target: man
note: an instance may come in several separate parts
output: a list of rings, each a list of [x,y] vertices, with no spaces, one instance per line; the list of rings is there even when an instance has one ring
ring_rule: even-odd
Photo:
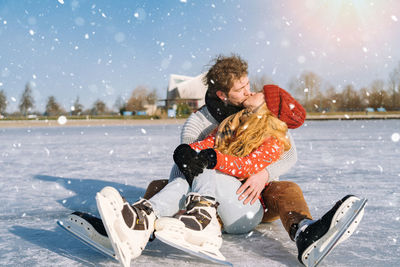
[[[217,212],[222,221],[224,231],[228,233],[241,233],[249,231],[262,221],[270,221],[280,218],[291,239],[296,241],[299,251],[299,260],[304,264],[313,247],[329,232],[341,212],[345,213],[359,199],[353,196],[348,196],[341,200],[325,215],[319,220],[313,221],[301,190],[295,183],[277,181],[278,177],[292,167],[298,159],[293,141],[289,133],[292,148],[283,154],[280,160],[258,173],[251,176],[242,184],[235,178],[212,170],[206,170],[204,174],[194,178],[192,187],[186,181],[176,165],[172,169],[169,182],[163,189],[152,196],[150,192],[155,193],[154,186],[163,182],[151,183],[146,194],[147,199],[143,199],[132,205],[123,200],[115,189],[105,188],[97,196],[98,207],[114,248],[122,264],[128,266],[131,259],[140,255],[154,229],[154,221],[158,234],[174,233],[168,236],[191,236],[193,240],[182,240],[199,244],[210,244],[214,253],[218,252],[222,242],[221,235],[221,227],[217,220]],[[228,57],[218,56],[206,76],[208,88],[205,106],[190,116],[184,125],[181,135],[181,143],[191,143],[205,138],[226,117],[241,110],[247,99],[251,96],[246,62],[236,55]],[[287,123],[289,128],[297,128],[304,122],[305,111],[287,92],[276,86],[264,86],[267,105],[276,116]],[[173,219],[165,216],[173,216],[183,206],[178,204],[182,200],[186,200],[184,214],[178,214]],[[257,200],[262,192],[264,202],[268,210],[266,214]]]

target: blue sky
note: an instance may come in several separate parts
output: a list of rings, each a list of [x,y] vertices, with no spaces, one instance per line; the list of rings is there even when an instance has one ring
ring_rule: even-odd
[[[52,94],[68,111],[78,95],[85,108],[90,108],[95,100],[102,99],[111,108],[118,97],[128,98],[135,87],[142,85],[157,89],[160,99],[165,97],[170,73],[194,76],[207,70],[207,65],[216,54],[238,53],[248,60],[250,76],[265,75],[286,89],[291,79],[309,69],[321,76],[325,82],[338,87],[351,83],[357,88],[369,85],[375,79],[387,80],[389,74],[400,62],[400,2],[387,0],[330,0],[242,1],[238,0],[214,1],[175,0],[143,1],[50,0],[46,1],[26,1],[0,0],[0,89],[5,91],[9,104],[8,112],[15,111],[27,81],[33,83],[36,110],[43,111],[48,97]]]

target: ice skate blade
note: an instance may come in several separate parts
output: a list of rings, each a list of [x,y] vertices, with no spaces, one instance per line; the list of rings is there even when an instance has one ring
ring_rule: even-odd
[[[156,238],[166,244],[176,248],[185,252],[191,255],[216,263],[228,266],[233,266],[233,264],[225,260],[225,258],[219,250],[214,252],[201,250],[203,248],[185,242],[183,238],[179,239],[174,238],[165,231],[156,231],[155,234]]]
[[[345,215],[341,218],[339,222],[328,231],[316,244],[311,247],[311,250],[307,256],[303,256],[302,260],[304,265],[308,267],[315,267],[324,259],[340,240],[343,235],[347,232],[349,227],[357,220],[357,226],[361,219],[358,215],[364,211],[364,208],[368,200],[364,198],[365,199],[361,199],[355,203],[353,205]],[[355,225],[353,231],[354,231],[356,226]]]
[[[104,246],[94,241],[87,235],[86,231],[79,226],[77,226],[68,222],[68,221],[64,222],[60,220],[56,222],[60,227],[76,238],[82,242],[86,245],[94,249],[104,255],[113,259],[117,261],[116,255],[115,254],[112,248],[111,244],[110,242],[109,247]]]
[[[122,243],[118,237],[118,233],[114,229],[114,223],[116,220],[115,208],[111,203],[112,200],[104,197],[101,193],[97,193],[96,198],[97,206],[109,238],[112,246],[116,255],[116,257],[122,266],[126,267],[130,267],[131,258],[129,248],[122,247]]]

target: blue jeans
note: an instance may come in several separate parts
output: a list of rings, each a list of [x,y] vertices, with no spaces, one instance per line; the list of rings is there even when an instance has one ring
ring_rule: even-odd
[[[186,196],[189,192],[196,192],[203,196],[207,196],[214,197],[219,204],[217,211],[223,223],[223,229],[226,233],[235,234],[239,234],[246,233],[250,231],[261,222],[264,212],[263,208],[259,201],[250,206],[250,204],[244,205],[243,201],[239,201],[235,191],[242,185],[236,178],[222,173],[218,171],[205,169],[203,173],[193,179],[192,187],[190,187],[183,175],[177,172],[177,166],[174,164],[168,184],[158,193],[149,200],[157,217],[166,216],[172,216],[181,209],[185,209],[184,204]],[[178,173],[181,175],[173,175]]]

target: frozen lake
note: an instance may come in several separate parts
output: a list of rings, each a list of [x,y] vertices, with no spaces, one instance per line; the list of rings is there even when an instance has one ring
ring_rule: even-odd
[[[153,125],[145,126],[65,127],[43,128],[0,128],[0,266],[118,266],[118,264],[88,248],[56,226],[57,219],[62,219],[72,211],[77,210],[98,214],[94,198],[97,191],[108,185],[121,189],[127,199],[133,201],[140,197],[151,180],[167,178],[173,162],[171,154],[179,142],[180,125]],[[292,131],[298,151],[299,160],[296,166],[280,180],[291,180],[297,182],[303,190],[313,216],[317,218],[340,198],[349,193],[369,198],[364,218],[355,234],[331,253],[324,261],[322,266],[400,266],[400,167],[398,162],[400,154],[400,120],[376,121],[311,121],[299,129]],[[261,225],[248,235],[224,235],[224,242],[221,251],[235,266],[263,265],[268,266],[298,266],[296,247],[287,235],[279,221]],[[193,266],[213,266],[208,262],[191,257],[165,245],[156,240],[148,245],[147,249],[135,263],[139,266]]]

